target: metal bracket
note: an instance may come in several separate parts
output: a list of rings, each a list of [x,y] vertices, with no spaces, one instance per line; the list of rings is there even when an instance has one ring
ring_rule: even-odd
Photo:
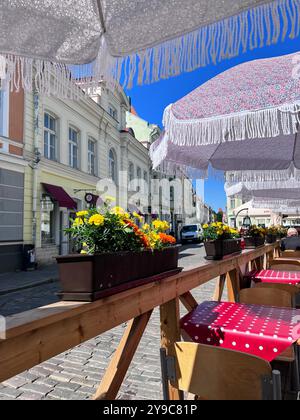
[[[166,357],[167,370],[167,374],[168,378],[171,382],[175,382],[176,380],[176,370],[175,357],[169,356]]]
[[[267,401],[273,400],[277,401],[282,400],[281,379],[281,375],[279,371],[274,370],[272,373],[272,377],[266,376],[262,378],[262,382],[263,400],[269,400]]]
[[[163,392],[164,400],[169,400],[169,381],[171,381],[175,382],[176,378],[176,369],[175,358],[167,355],[165,347],[160,349],[161,363],[162,378]]]
[[[266,376],[262,377],[262,386],[263,400],[265,400],[269,401],[273,400],[273,386],[271,378],[269,376]]]

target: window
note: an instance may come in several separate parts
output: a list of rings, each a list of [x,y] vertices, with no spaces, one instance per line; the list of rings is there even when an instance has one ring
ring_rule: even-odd
[[[57,145],[56,147],[57,139],[57,122],[55,118],[46,112],[44,115],[44,157],[51,160],[56,160],[56,151]]]
[[[54,205],[50,197],[45,195],[42,200],[41,203],[41,231],[42,247],[50,244],[54,244],[55,243],[54,234]]]
[[[90,138],[88,141],[88,173],[95,176],[96,174],[96,141]]]
[[[70,127],[69,130],[69,165],[74,168],[78,170],[78,160],[79,132],[75,129]]]
[[[142,179],[142,171],[140,167],[138,167],[137,170],[137,179],[140,180]]]
[[[110,116],[116,120],[116,122],[118,118],[118,114],[117,111],[115,107],[111,105],[109,105],[109,112]]]
[[[147,184],[148,182],[148,175],[147,171],[144,171],[144,180]]]
[[[0,90],[0,135],[6,137],[8,137],[8,127],[9,107],[9,92],[6,90]]]
[[[134,166],[132,162],[130,162],[129,165],[129,181],[133,181],[134,179]]]
[[[231,199],[230,202],[230,208],[233,209],[234,209],[236,205],[235,200],[236,199]]]
[[[111,149],[109,153],[109,175],[112,180],[116,183],[117,181],[117,170],[116,155],[114,149]]]

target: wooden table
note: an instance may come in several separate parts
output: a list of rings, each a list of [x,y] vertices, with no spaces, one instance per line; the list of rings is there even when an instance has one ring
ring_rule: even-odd
[[[247,250],[238,255],[230,256],[223,261],[210,262],[197,268],[185,271],[161,281],[141,286],[92,303],[61,302],[12,316],[7,318],[6,340],[0,340],[0,383],[61,353],[120,325],[125,322],[129,321],[127,328],[105,374],[94,399],[115,399],[129,367],[139,343],[154,309],[160,306],[161,326],[161,346],[166,348],[167,354],[171,343],[181,340],[179,322],[180,318],[179,307],[180,300],[189,311],[195,308],[197,304],[190,291],[218,277],[220,278],[214,299],[221,300],[226,281],[227,283],[229,301],[235,302],[241,286],[241,279],[243,272],[247,269],[261,269],[268,264],[268,260],[278,253],[278,243],[251,250]],[[170,385],[170,393],[171,399],[181,399],[181,394]]]

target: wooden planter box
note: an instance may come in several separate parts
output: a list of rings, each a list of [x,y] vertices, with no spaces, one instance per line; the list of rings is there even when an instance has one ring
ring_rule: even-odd
[[[265,243],[265,238],[263,237],[246,237],[244,238],[245,244],[245,249],[254,249],[258,247],[263,246]]]
[[[207,256],[206,257],[207,260],[221,260],[227,255],[238,253],[240,253],[242,249],[241,248],[241,240],[239,239],[229,239],[227,240],[222,240],[208,241],[204,243]]]
[[[69,301],[84,301],[89,302],[138,286],[147,282],[153,281],[153,277],[159,275],[161,278],[179,271],[178,266],[178,261],[179,247],[175,246],[159,251],[146,251],[135,253],[128,252],[108,254],[91,255],[70,255],[57,258],[59,270],[60,281],[62,288],[61,299]]]
[[[268,234],[267,236],[266,234],[266,243],[269,244],[275,243],[277,240],[277,235]]]

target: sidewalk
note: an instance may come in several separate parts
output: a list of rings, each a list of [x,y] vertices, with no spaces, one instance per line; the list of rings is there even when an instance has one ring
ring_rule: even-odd
[[[54,282],[58,280],[58,269],[56,264],[42,267],[35,271],[21,272],[16,272],[0,274],[0,296],[18,291],[27,289],[45,284]]]

